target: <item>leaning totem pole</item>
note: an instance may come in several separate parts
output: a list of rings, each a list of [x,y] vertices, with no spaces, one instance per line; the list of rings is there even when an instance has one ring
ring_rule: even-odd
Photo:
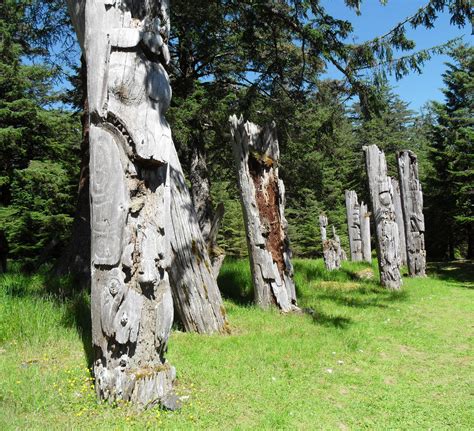
[[[426,276],[426,255],[424,237],[425,228],[423,210],[423,198],[421,184],[419,180],[417,156],[412,152],[407,150],[398,153],[398,165],[402,205],[406,239],[408,271],[411,276]]]
[[[400,258],[399,235],[395,215],[393,200],[393,193],[391,180],[387,173],[386,161],[384,153],[378,149],[377,145],[363,146],[365,155],[366,167],[369,184],[370,195],[374,217],[377,245],[378,263],[380,272],[381,284],[387,288],[392,289],[400,289],[402,282],[400,271]]]
[[[298,309],[291,260],[291,253],[287,231],[287,222],[284,216],[285,198],[284,184],[278,177],[279,150],[275,123],[261,127],[233,115],[229,119],[233,141],[233,150],[238,172],[238,181],[247,237],[247,242],[251,265],[256,303],[264,308],[274,305],[286,313]]]

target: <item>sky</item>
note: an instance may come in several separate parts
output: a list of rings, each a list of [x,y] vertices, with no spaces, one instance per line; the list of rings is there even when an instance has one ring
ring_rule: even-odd
[[[346,6],[343,0],[323,0],[322,2],[328,13],[339,19],[346,19],[352,23],[354,30],[354,42],[360,43],[386,33],[390,29],[405,18],[412,15],[425,4],[427,0],[389,0],[386,6],[381,5],[379,0],[366,0],[362,2],[360,17]],[[394,77],[388,78],[395,91],[407,103],[412,110],[419,111],[428,100],[443,100],[442,88],[443,84],[441,75],[446,69],[445,62],[450,60],[447,55],[439,55],[426,62],[420,74],[413,72],[397,82]],[[468,25],[461,29],[449,24],[449,14],[442,14],[435,23],[435,28],[428,30],[421,26],[416,29],[408,27],[407,37],[415,41],[417,50],[438,45],[462,35],[464,41],[471,44],[474,38],[471,34],[472,28]],[[335,69],[328,68],[328,76],[339,78]]]

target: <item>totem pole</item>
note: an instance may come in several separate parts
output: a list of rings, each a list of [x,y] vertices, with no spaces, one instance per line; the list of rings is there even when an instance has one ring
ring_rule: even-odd
[[[92,338],[95,357],[93,368],[97,393],[101,399],[110,401],[125,400],[146,407],[157,404],[173,409],[179,406],[172,388],[176,370],[164,359],[173,318],[173,302],[168,276],[171,252],[169,235],[171,230],[170,207],[169,158],[173,146],[170,129],[164,115],[170,103],[171,93],[168,76],[163,65],[170,61],[167,43],[169,35],[168,1],[87,0],[79,1],[69,0],[69,9],[87,64],[87,89],[90,120],[91,273]]]
[[[287,222],[284,216],[285,198],[284,184],[278,177],[279,150],[275,122],[263,128],[232,115],[229,119],[233,141],[233,148],[238,174],[238,181],[247,237],[247,242],[251,264],[256,303],[263,308],[275,305],[284,312],[298,311],[291,259],[291,253],[287,231]]]
[[[413,152],[406,150],[398,153],[398,165],[402,203],[406,240],[409,275],[414,276],[426,276],[426,255],[424,237],[425,228],[423,210],[423,197],[421,185],[419,178],[417,157]]]
[[[378,261],[380,273],[381,284],[388,289],[400,289],[402,282],[400,271],[400,252],[398,227],[397,226],[393,201],[393,192],[391,180],[387,175],[387,170],[385,156],[383,152],[379,150],[376,145],[362,147],[365,154],[366,167],[376,232]]]

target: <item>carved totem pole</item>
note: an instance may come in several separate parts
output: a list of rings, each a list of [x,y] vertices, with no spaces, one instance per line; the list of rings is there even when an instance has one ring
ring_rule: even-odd
[[[322,214],[319,217],[321,236],[323,247],[323,256],[325,264],[327,270],[331,271],[340,268],[341,264],[341,251],[340,242],[338,243],[337,239],[327,239],[327,232],[328,220],[326,216]],[[336,235],[335,231],[333,226],[333,235]]]
[[[171,409],[178,406],[172,387],[175,371],[164,358],[173,319],[173,302],[168,275],[172,258],[176,260],[177,251],[173,254],[170,245],[176,243],[175,234],[183,231],[181,221],[186,219],[181,208],[171,196],[172,174],[181,173],[165,114],[170,102],[171,90],[164,66],[170,59],[167,43],[169,35],[169,18],[168,1],[108,0],[68,0],[71,17],[87,64],[87,87],[90,127],[91,274],[92,338],[95,353],[94,370],[97,394],[104,400],[126,400],[146,407],[157,403]],[[185,204],[191,198],[179,194]],[[171,218],[171,210],[182,216]],[[189,236],[180,242],[192,243]],[[196,242],[202,242],[202,234]],[[175,268],[180,262],[173,262]],[[199,313],[199,307],[192,303]],[[185,267],[189,262],[181,262]]]
[[[356,191],[345,190],[346,209],[348,228],[348,232],[351,256],[351,260],[357,262],[363,260],[363,250],[361,228],[361,215],[360,206],[358,202]]]
[[[419,180],[417,157],[413,152],[406,150],[398,153],[398,165],[402,203],[406,240],[408,269],[411,276],[426,276],[426,255],[424,239],[425,228],[423,210],[423,198],[421,184]]]
[[[372,262],[371,247],[370,221],[370,212],[369,212],[366,204],[361,200],[360,209],[360,223],[362,242],[362,249],[363,261],[368,262]]]
[[[297,305],[291,258],[291,253],[287,231],[287,222],[284,216],[285,192],[283,183],[278,176],[279,149],[276,133],[276,127],[274,123],[262,128],[233,115],[229,118],[233,140],[233,150],[238,172],[238,180],[252,272],[256,303],[264,309],[274,304],[285,313],[297,309]]]
[[[377,145],[363,146],[365,157],[368,180],[376,231],[378,261],[382,285],[390,289],[400,289],[402,282],[400,271],[399,236],[395,215],[393,200],[393,193],[391,179],[387,175],[387,169],[384,153],[378,149]]]
[[[362,200],[359,206],[357,195],[355,191],[346,190],[345,194],[346,206],[349,240],[351,252],[351,261],[362,261],[371,262],[370,222],[370,214],[367,210],[367,206]]]
[[[407,265],[407,255],[405,235],[405,229],[403,215],[401,196],[400,192],[400,188],[398,180],[391,178],[393,194],[394,198],[393,200],[394,204],[395,214],[397,224],[399,232],[399,236],[400,254],[401,265]]]

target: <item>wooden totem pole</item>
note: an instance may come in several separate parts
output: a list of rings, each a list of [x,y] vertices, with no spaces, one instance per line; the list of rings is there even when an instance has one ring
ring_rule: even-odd
[[[402,205],[406,239],[408,269],[411,276],[426,276],[426,255],[424,237],[425,228],[423,210],[423,198],[421,184],[419,180],[417,156],[412,152],[407,150],[398,153],[398,165]]]
[[[95,356],[93,367],[97,393],[101,399],[112,401],[123,400],[132,402],[144,407],[160,404],[167,408],[177,408],[178,403],[172,387],[176,371],[164,358],[173,319],[173,301],[168,273],[180,253],[170,247],[177,232],[184,232],[182,224],[177,226],[176,220],[184,220],[185,216],[170,216],[173,209],[180,214],[188,200],[184,194],[183,202],[173,203],[171,177],[181,171],[165,116],[171,97],[171,90],[165,66],[170,58],[167,43],[169,35],[169,12],[167,0],[148,1],[128,0],[68,0],[70,13],[87,65],[87,87],[90,128],[91,269],[92,340]],[[192,239],[190,234],[185,244],[190,248]]]
[[[361,227],[361,209],[358,201],[356,192],[347,190],[345,192],[346,208],[348,228],[348,232],[351,256],[351,260],[355,262],[362,261],[363,259],[363,251]]]
[[[402,282],[400,271],[400,252],[398,227],[397,226],[393,201],[393,193],[391,179],[387,175],[387,169],[384,153],[378,149],[376,145],[362,147],[365,154],[366,167],[376,232],[378,261],[382,285],[389,289],[400,289]]]
[[[362,201],[360,205],[360,222],[362,242],[362,249],[363,261],[368,262],[372,261],[370,225],[370,212],[369,212],[366,204]]]
[[[407,265],[407,255],[405,235],[405,228],[403,214],[401,196],[400,192],[400,188],[398,180],[391,178],[392,183],[392,187],[394,199],[393,198],[394,204],[395,214],[399,235],[400,255],[401,265]]]
[[[274,304],[285,313],[297,309],[297,305],[291,258],[291,253],[287,231],[287,223],[284,216],[285,192],[283,183],[278,176],[279,150],[275,122],[262,128],[233,115],[229,118],[233,143],[233,150],[238,172],[238,180],[247,238],[247,242],[251,265],[256,303],[264,309]]]
[[[319,216],[321,236],[323,247],[323,256],[325,264],[327,270],[331,271],[340,268],[341,264],[341,250],[340,243],[335,239],[328,239],[327,234],[328,218],[323,214]],[[335,231],[333,227],[333,235],[335,235]]]

